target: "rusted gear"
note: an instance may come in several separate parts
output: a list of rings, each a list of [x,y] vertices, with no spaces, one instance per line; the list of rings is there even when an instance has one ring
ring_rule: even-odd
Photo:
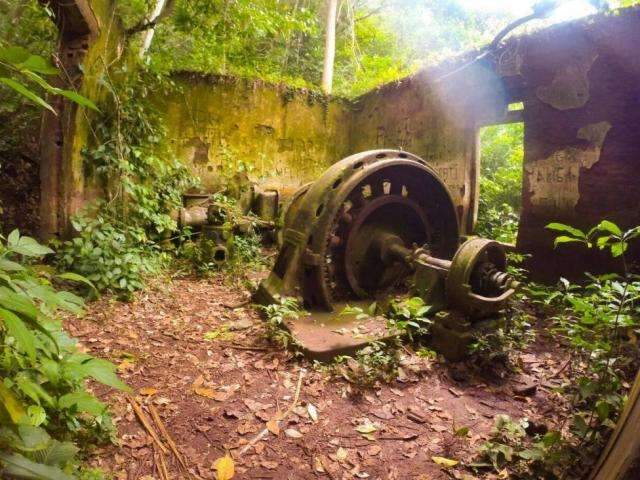
[[[458,223],[455,208],[447,189],[434,171],[420,158],[409,153],[391,150],[377,150],[354,155],[332,165],[304,194],[304,198],[296,201],[295,218],[289,218],[283,233],[284,244],[271,275],[262,285],[258,296],[290,295],[295,292],[303,299],[307,307],[331,310],[334,299],[356,296],[367,296],[399,279],[408,272],[393,264],[383,267],[383,262],[371,260],[377,245],[368,241],[375,236],[369,233],[391,233],[401,238],[407,248],[427,244],[434,255],[447,259],[452,259],[458,244]]]

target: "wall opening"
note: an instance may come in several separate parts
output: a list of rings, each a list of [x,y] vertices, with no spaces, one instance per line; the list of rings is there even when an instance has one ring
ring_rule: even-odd
[[[479,132],[480,150],[480,180],[478,218],[475,229],[475,234],[510,243],[515,243],[522,204],[523,168],[524,146],[524,124],[520,122],[511,123],[481,127]]]

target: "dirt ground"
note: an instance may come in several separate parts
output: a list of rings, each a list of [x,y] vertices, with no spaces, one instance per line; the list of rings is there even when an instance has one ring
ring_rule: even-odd
[[[156,409],[192,474],[205,479],[215,478],[214,461],[229,451],[236,461],[236,479],[411,479],[480,478],[461,465],[474,460],[476,448],[487,438],[496,414],[504,413],[516,418],[525,417],[552,427],[562,421],[566,406],[552,390],[566,373],[561,369],[568,358],[544,331],[539,331],[538,340],[518,356],[521,373],[490,379],[478,375],[467,365],[420,358],[407,348],[398,380],[364,392],[358,391],[345,381],[317,370],[310,364],[264,341],[262,320],[247,302],[247,293],[225,284],[222,278],[204,279],[161,279],[129,304],[106,298],[90,305],[86,317],[67,321],[67,328],[89,352],[117,363],[123,379],[134,389],[133,396],[146,412],[151,405]],[[101,447],[92,454],[90,463],[112,472],[117,479],[161,478],[161,460],[147,431],[142,427],[126,395],[98,387],[95,391],[112,406],[120,446]],[[299,401],[286,418],[258,441],[254,440],[278,413],[290,409],[300,377]],[[170,478],[188,478],[172,454],[164,455]],[[436,463],[432,457],[444,457],[462,462],[449,469]],[[463,427],[469,427],[468,435],[461,438],[453,433]],[[484,473],[482,478],[498,477],[494,473]]]

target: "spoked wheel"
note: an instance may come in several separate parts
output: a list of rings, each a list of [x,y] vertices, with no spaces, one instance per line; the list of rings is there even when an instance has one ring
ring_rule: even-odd
[[[405,152],[391,151],[373,151],[351,156],[334,165],[317,181],[311,186],[301,202],[295,218],[285,226],[285,234],[290,240],[290,247],[285,246],[274,270],[284,278],[287,262],[294,261],[294,251],[305,245],[300,252],[302,293],[306,306],[331,310],[333,301],[353,298],[367,298],[400,282],[410,273],[401,262],[380,262],[380,239],[389,236],[400,238],[406,247],[426,246],[432,254],[447,259],[452,258],[458,245],[458,225],[455,209],[448,191],[433,170],[420,158]]]

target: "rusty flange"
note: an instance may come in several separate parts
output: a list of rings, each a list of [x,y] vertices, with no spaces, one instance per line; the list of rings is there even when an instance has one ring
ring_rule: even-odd
[[[506,273],[507,261],[505,251],[501,243],[491,240],[476,237],[468,240],[459,248],[451,263],[450,269],[446,278],[446,292],[448,304],[471,317],[482,317],[496,312],[501,309],[514,292],[517,285]]]

